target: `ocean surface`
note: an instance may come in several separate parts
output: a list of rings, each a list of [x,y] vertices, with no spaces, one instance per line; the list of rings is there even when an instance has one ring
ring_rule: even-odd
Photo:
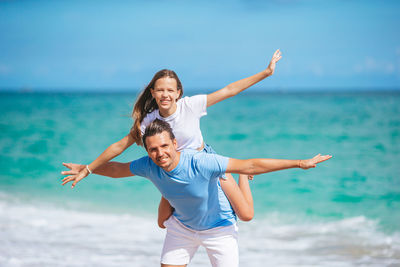
[[[260,157],[298,159],[311,157],[319,153],[333,155],[332,159],[310,170],[288,170],[256,176],[251,184],[255,204],[255,218],[249,222],[239,222],[240,266],[400,266],[400,99],[399,91],[386,92],[342,92],[250,93],[240,95],[209,108],[207,116],[202,118],[201,123],[204,138],[219,154],[236,158]],[[109,145],[128,134],[132,122],[130,114],[137,93],[3,93],[0,99],[0,266],[158,266],[165,231],[157,227],[156,217],[160,194],[148,180],[138,177],[115,179],[92,175],[80,182],[73,190],[68,186],[61,186],[63,162],[90,163]],[[134,145],[115,160],[126,162],[145,155],[144,149]],[[189,266],[210,266],[205,251],[201,248]]]

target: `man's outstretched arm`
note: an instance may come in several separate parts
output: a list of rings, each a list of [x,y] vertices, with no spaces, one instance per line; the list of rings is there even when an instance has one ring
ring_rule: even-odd
[[[252,159],[242,160],[230,158],[228,164],[226,172],[233,173],[253,175],[260,174],[293,168],[298,168],[307,169],[316,167],[316,164],[320,163],[329,159],[333,156],[329,155],[321,155],[319,154],[314,157],[310,159],[300,160],[271,159]]]
[[[130,163],[111,162],[107,162],[97,168],[93,173],[100,175],[109,177],[114,178],[121,178],[125,177],[134,176],[130,170]],[[87,166],[85,165],[76,164],[70,163],[63,163],[63,165],[71,170],[68,171],[63,171],[62,174],[67,175],[62,181],[62,186],[69,182],[73,182],[71,187],[73,188],[79,181],[84,178],[79,179],[78,176],[79,172]]]

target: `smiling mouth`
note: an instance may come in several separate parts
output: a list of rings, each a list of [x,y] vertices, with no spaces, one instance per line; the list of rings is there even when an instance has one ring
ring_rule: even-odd
[[[165,158],[160,158],[156,160],[160,163],[166,163],[168,159],[169,158],[163,157]]]

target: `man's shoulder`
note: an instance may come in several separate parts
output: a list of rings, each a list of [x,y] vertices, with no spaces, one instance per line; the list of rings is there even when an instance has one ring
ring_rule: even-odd
[[[146,155],[138,159],[134,160],[130,163],[130,169],[133,174],[142,176],[146,176],[148,175],[144,175],[151,169],[158,167],[151,159],[150,157]]]
[[[203,174],[204,177],[207,177],[207,179],[218,177],[224,173],[225,173],[228,163],[229,159],[223,156],[216,154],[207,153],[203,151],[191,150],[183,150],[182,152],[184,156],[182,157],[185,165]]]
[[[216,154],[207,153],[207,152],[190,149],[185,149],[181,151],[186,159],[191,161],[194,163],[206,163],[210,161],[217,161],[220,156]]]
[[[185,156],[183,157],[194,159],[200,159],[204,157],[206,157],[207,153],[202,151],[200,151],[193,149],[184,149],[180,152]]]
[[[133,160],[131,161],[133,162],[137,162],[142,161],[143,162],[148,160],[151,158],[147,155],[145,155],[137,159]]]

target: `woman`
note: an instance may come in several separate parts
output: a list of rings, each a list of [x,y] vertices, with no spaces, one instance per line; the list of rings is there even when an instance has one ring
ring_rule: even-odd
[[[129,134],[117,142],[109,146],[98,158],[81,170],[74,180],[72,188],[81,180],[90,174],[93,170],[117,156],[133,144],[142,145],[141,137],[145,129],[156,118],[167,121],[171,126],[178,143],[178,150],[187,149],[193,149],[202,150],[208,153],[215,153],[212,148],[204,143],[200,128],[200,118],[206,114],[206,109],[215,104],[230,97],[234,96],[253,85],[273,74],[275,69],[276,63],[281,59],[281,53],[278,48],[275,52],[267,68],[264,70],[250,77],[232,83],[227,86],[208,95],[198,95],[191,97],[181,98],[183,94],[183,87],[176,73],[170,70],[162,70],[156,73],[153,78],[140,95],[135,104],[132,114],[134,120],[134,124]],[[247,221],[252,219],[254,213],[253,208],[253,202],[248,182],[247,176],[239,175],[239,187],[231,175],[227,174],[220,182],[221,187],[226,195],[237,215],[242,220]],[[172,214],[172,208],[166,199],[162,198],[159,207],[158,223],[161,228],[165,228],[163,222]]]

